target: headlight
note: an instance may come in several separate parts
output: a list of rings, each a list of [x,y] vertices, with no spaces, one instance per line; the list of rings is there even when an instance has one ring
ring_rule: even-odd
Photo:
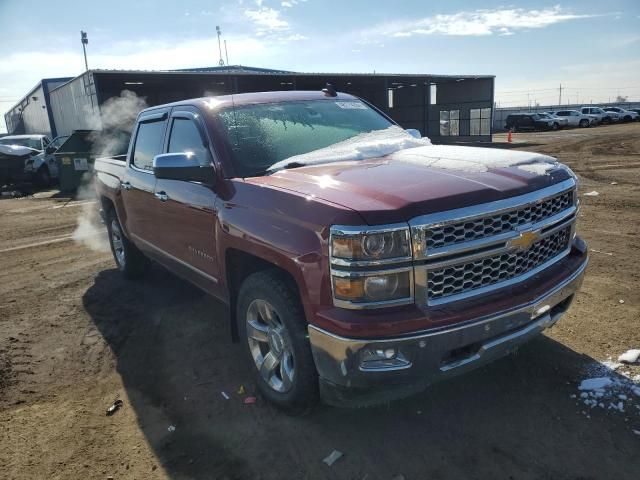
[[[335,305],[348,308],[366,308],[413,303],[413,278],[411,245],[409,229],[406,224],[378,227],[366,227],[336,226],[332,227],[329,242],[332,292]]]
[[[411,257],[409,227],[379,231],[363,231],[351,232],[345,229],[332,229],[331,238],[331,258],[353,261],[374,261],[398,258]]]
[[[409,270],[399,272],[387,273],[383,271],[372,274],[366,274],[362,276],[358,274],[338,272],[333,272],[332,277],[334,289],[334,298],[341,300],[358,304],[377,302],[385,302],[406,299],[411,297],[411,278],[412,272]]]

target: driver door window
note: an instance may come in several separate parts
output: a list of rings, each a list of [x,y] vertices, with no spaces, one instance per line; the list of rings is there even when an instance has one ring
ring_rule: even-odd
[[[201,166],[205,166],[210,164],[208,149],[203,145],[203,140],[198,129],[192,120],[183,118],[174,118],[172,124],[167,153],[190,153],[196,158]]]

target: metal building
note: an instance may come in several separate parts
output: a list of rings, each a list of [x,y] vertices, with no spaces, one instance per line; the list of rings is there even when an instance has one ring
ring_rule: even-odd
[[[53,119],[51,109],[50,94],[53,89],[71,80],[70,76],[67,78],[55,78],[43,79],[32,89],[13,107],[4,115],[7,129],[10,134],[43,134],[52,137],[58,136]]]
[[[416,128],[437,143],[480,141],[491,141],[491,123],[494,88],[494,76],[471,76],[396,74],[304,73],[237,66],[227,66],[173,71],[90,70],[51,91],[52,115],[58,134],[70,134],[72,130],[101,128],[101,106],[111,98],[119,96],[123,90],[129,90],[144,98],[149,106],[203,96],[262,91],[287,90],[318,90],[331,82],[337,90],[362,97],[386,113],[405,128]]]

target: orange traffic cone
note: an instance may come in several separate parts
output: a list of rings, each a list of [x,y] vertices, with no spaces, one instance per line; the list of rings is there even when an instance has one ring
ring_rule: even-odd
[[[507,141],[508,143],[512,143],[512,132],[511,128],[508,132]]]

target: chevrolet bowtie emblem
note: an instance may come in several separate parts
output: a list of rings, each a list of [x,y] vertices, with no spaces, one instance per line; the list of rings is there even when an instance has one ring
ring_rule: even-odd
[[[526,250],[530,248],[534,242],[539,239],[539,233],[534,231],[525,231],[520,233],[519,237],[510,240],[509,245],[510,247],[519,249],[520,250]]]

